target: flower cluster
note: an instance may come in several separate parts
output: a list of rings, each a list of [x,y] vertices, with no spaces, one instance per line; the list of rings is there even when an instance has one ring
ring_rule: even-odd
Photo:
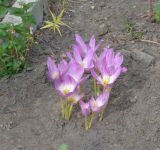
[[[71,118],[73,106],[79,104],[80,107],[85,118],[85,128],[87,129],[91,128],[92,122],[95,115],[98,114],[99,120],[103,120],[103,115],[106,109],[108,102],[110,94],[111,88],[112,90],[113,85],[117,79],[122,73],[127,71],[127,68],[121,66],[123,62],[123,57],[120,52],[116,54],[113,49],[109,47],[105,48],[101,55],[98,58],[96,52],[99,47],[101,42],[97,44],[94,36],[91,37],[89,43],[85,43],[80,35],[75,35],[76,41],[73,47],[73,52],[68,52],[66,53],[70,61],[62,60],[58,63],[60,64],[56,65],[54,60],[49,57],[47,63],[48,68],[48,72],[50,79],[54,81],[55,88],[59,95],[62,109],[62,117],[68,120]],[[86,100],[82,91],[82,86],[89,77],[91,73],[93,77],[94,97],[92,97],[88,100]]]

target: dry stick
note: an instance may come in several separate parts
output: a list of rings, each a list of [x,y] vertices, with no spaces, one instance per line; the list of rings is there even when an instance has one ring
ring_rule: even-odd
[[[146,40],[142,40],[144,39],[140,40],[140,41],[150,43],[160,45],[160,43],[154,41]]]
[[[76,3],[82,3],[80,2],[74,1],[72,0],[68,0],[69,2]]]

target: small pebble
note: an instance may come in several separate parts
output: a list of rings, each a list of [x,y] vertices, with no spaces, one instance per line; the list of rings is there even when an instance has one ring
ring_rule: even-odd
[[[106,122],[104,123],[107,125],[110,123]]]
[[[91,9],[95,9],[95,6],[91,6]]]
[[[130,102],[133,103],[137,102],[137,96],[135,96],[135,97],[130,99]]]

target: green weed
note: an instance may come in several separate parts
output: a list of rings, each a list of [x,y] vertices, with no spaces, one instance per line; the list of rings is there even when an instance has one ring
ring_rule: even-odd
[[[58,150],[69,150],[68,145],[64,144],[61,144]]]
[[[64,12],[66,10],[63,9],[57,17],[53,12],[50,11],[51,17],[52,17],[52,21],[45,21],[45,24],[47,24],[40,29],[44,29],[48,28],[53,30],[55,31],[53,32],[58,31],[59,35],[62,36],[60,28],[61,26],[65,26],[69,28],[71,28],[69,26],[62,21],[62,16],[63,18]]]
[[[29,50],[33,42],[33,36],[30,32],[30,27],[31,25],[36,23],[35,19],[31,13],[27,11],[34,4],[32,3],[25,4],[21,3],[21,8],[12,7],[7,10],[12,14],[21,17],[22,21],[22,23],[17,25],[13,25],[12,23],[0,23],[0,37],[1,41],[0,48],[0,77],[7,75],[11,76],[9,75],[15,74],[20,72],[25,68],[26,64],[26,58]]]
[[[135,26],[136,25],[132,23],[132,21],[127,18],[125,21],[125,28],[127,32],[128,32],[132,39],[142,39],[143,35],[144,35],[143,31],[138,31]]]
[[[156,22],[160,22],[160,1],[158,1],[154,6],[154,17],[156,21]]]

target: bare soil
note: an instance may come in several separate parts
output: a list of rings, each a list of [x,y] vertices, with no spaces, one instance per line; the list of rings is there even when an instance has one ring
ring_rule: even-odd
[[[125,29],[125,22],[126,18],[130,18],[135,24],[137,29],[144,32],[144,39],[160,42],[160,24],[148,22],[146,16],[148,9],[148,0],[98,0],[79,0],[70,2],[70,6],[64,18],[64,22],[69,24],[72,28],[71,30],[66,28],[62,28],[63,38],[52,31],[46,30],[39,30],[36,34],[36,38],[39,43],[32,51],[29,58],[32,67],[22,73],[5,80],[0,83],[0,150],[58,150],[59,145],[65,143],[69,146],[70,150],[160,150],[160,45],[151,43],[144,42],[132,39]],[[129,70],[126,74],[120,77],[119,81],[115,84],[106,113],[104,120],[101,122],[94,122],[92,129],[86,132],[84,129],[83,118],[80,112],[76,110],[70,122],[64,121],[60,116],[60,107],[57,95],[52,85],[48,79],[46,73],[46,63],[47,57],[53,53],[55,58],[60,59],[65,51],[69,49],[74,40],[74,33],[80,33],[88,42],[90,35],[94,34],[99,39],[104,39],[104,45],[110,44],[117,50],[121,51],[125,57],[125,65]],[[91,92],[91,87],[87,83],[86,90]]]

